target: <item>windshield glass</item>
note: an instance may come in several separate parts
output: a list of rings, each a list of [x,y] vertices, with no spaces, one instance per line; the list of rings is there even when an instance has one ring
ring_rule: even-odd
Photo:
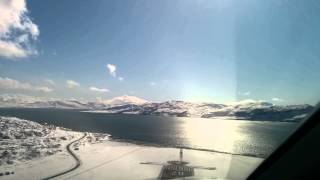
[[[0,179],[172,179],[176,178],[195,179],[211,178],[244,179],[287,138],[312,111],[319,100],[320,57],[319,20],[320,4],[316,1],[256,0],[170,0],[152,1],[138,0],[50,1],[0,0]]]

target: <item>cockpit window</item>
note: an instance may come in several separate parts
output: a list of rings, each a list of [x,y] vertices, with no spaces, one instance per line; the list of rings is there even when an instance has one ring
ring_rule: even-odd
[[[244,179],[287,138],[312,111],[319,101],[320,55],[320,23],[319,18],[320,4],[316,1],[255,0],[176,0],[148,1],[142,0],[48,1],[0,0],[0,179],[173,179],[177,178],[196,179],[224,178],[229,179]]]

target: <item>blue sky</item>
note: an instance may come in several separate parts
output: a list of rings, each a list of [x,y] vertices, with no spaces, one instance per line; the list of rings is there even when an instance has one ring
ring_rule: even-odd
[[[69,1],[58,0],[54,1],[28,1],[24,9],[22,4],[19,9],[24,18],[23,28],[15,25],[12,19],[0,18],[0,93],[17,93],[29,95],[62,98],[72,98],[93,100],[97,97],[108,98],[128,94],[154,101],[178,100],[214,102],[222,103],[247,99],[264,100],[282,104],[308,103],[313,104],[318,102],[320,93],[319,72],[320,62],[320,20],[320,3],[311,0],[304,2],[296,0],[290,1],[280,0],[260,1],[244,0],[240,2],[231,0],[199,0],[151,1],[143,0],[113,1],[99,0],[89,1],[67,0]],[[1,22],[11,28],[1,29]],[[1,8],[12,8],[12,6],[5,4]]]

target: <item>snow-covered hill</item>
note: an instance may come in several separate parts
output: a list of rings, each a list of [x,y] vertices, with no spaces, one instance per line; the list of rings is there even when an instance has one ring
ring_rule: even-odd
[[[47,125],[42,125],[35,122],[25,120],[13,117],[4,117],[0,116],[0,165],[10,164],[14,164],[18,162],[25,161],[45,156],[52,155],[61,151],[61,147],[67,140],[72,139],[76,136],[81,135],[81,133],[72,132],[65,129]]]
[[[16,107],[37,108],[53,108],[74,109],[97,109],[109,107],[106,104],[98,102],[90,102],[75,100],[67,100],[51,98],[46,98],[29,96],[17,94],[2,94],[4,95],[0,95],[0,107]]]
[[[188,117],[217,118],[221,118],[223,117],[235,119],[267,120],[270,121],[298,121],[304,118],[309,113],[310,113],[314,107],[306,104],[298,105],[276,105],[268,102],[262,101],[247,100],[228,104],[202,103],[196,103],[180,101],[153,102],[149,102],[143,99],[136,97],[127,95],[113,98],[109,100],[100,100],[92,102],[88,102],[75,100],[69,100],[49,99],[20,95],[0,95],[0,107],[19,107],[42,108],[56,108],[83,109],[92,112],[107,113],[130,114],[153,115]]]
[[[25,162],[59,154],[64,156],[68,156],[68,153],[66,151],[66,146],[73,141],[82,137],[84,133],[80,132],[72,131],[68,129],[51,125],[43,124],[27,120],[14,117],[8,117],[0,116],[0,172],[3,176],[4,169],[11,169],[17,165],[25,163]],[[104,142],[109,139],[109,134],[91,133],[86,133],[86,138],[82,143],[86,142],[91,144]],[[80,143],[74,143],[72,148],[76,150],[79,149]]]
[[[115,97],[109,100],[101,100],[100,102],[104,104],[113,105],[123,105],[130,104],[141,105],[147,103],[148,103],[148,101],[144,99],[133,96],[124,95],[122,96]]]
[[[273,121],[299,121],[303,119],[312,111],[314,107],[310,105],[306,104],[296,105],[277,105],[267,102],[263,102],[260,101],[256,102],[250,102],[234,103],[227,106],[216,111],[211,112],[202,116],[202,117],[207,118],[211,118],[224,116],[229,117],[233,117],[236,119],[262,120]]]
[[[124,95],[124,96],[115,97],[109,100],[99,100],[91,102],[87,101],[83,101],[71,99],[72,100],[49,98],[35,97],[31,96],[16,94],[4,94],[0,96],[0,107],[19,107],[42,108],[57,108],[80,109],[101,109],[113,106],[124,105],[130,104],[141,105],[149,101],[133,96]]]
[[[266,102],[256,102],[224,104],[202,103],[194,103],[179,101],[166,101],[168,102],[154,103],[147,103],[142,105],[128,104],[123,105],[113,106],[103,109],[90,111],[90,112],[107,113],[130,114],[153,115],[173,116],[182,117],[191,117],[214,118],[241,119],[257,120],[270,121],[299,121],[305,117],[313,110],[313,106],[305,104],[301,105],[288,105],[284,106],[276,105]]]

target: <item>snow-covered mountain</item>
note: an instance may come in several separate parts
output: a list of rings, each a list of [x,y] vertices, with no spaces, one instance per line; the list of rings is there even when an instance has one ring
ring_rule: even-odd
[[[109,100],[100,100],[101,103],[111,105],[123,105],[130,104],[141,105],[147,103],[148,103],[148,101],[144,99],[133,96],[125,95],[121,96],[115,97]]]
[[[90,102],[75,100],[74,99],[68,100],[59,99],[51,98],[36,97],[24,95],[16,94],[2,94],[4,95],[0,95],[0,107],[16,107],[37,108],[54,108],[75,109],[92,109],[107,108],[108,106],[102,103],[96,102]]]
[[[182,117],[191,117],[214,118],[239,119],[259,120],[268,121],[299,121],[305,117],[313,110],[313,106],[305,104],[299,105],[288,105],[284,106],[276,105],[266,102],[252,102],[244,103],[244,102],[228,104],[200,103],[193,103],[181,101],[166,101],[168,102],[152,103],[146,103],[141,105],[129,104],[108,107],[108,108],[97,110],[91,112],[107,113],[130,114],[153,115],[173,116]]]
[[[47,98],[36,97],[24,95],[16,94],[4,94],[0,96],[0,107],[22,107],[45,108],[61,108],[84,109],[101,109],[113,106],[126,105],[130,104],[139,105],[143,104],[148,103],[148,101],[134,96],[130,96],[126,95],[112,98],[113,99],[105,100],[100,99],[92,102],[87,101],[83,101],[71,99],[67,100],[63,99]]]
[[[79,109],[83,109],[90,112],[126,114],[157,115],[169,116],[188,117],[217,118],[258,120],[277,121],[298,121],[302,119],[313,110],[313,106],[305,104],[299,105],[288,105],[282,106],[263,101],[248,100],[226,104],[204,103],[196,103],[181,101],[151,102],[145,100],[137,97],[127,95],[113,98],[109,100],[100,100],[92,102],[88,102],[76,100],[72,100],[50,99],[34,97],[22,95],[10,95],[6,94],[4,95],[0,95],[0,107],[19,107],[42,108],[58,108]]]
[[[236,119],[243,119],[260,120],[283,121],[298,121],[304,118],[312,111],[314,107],[310,105],[306,104],[296,105],[276,105],[268,102],[259,101],[255,102],[247,102],[233,103],[227,106],[216,111],[211,112],[202,116],[202,117],[207,118],[211,118],[224,116],[229,117],[233,117]]]

